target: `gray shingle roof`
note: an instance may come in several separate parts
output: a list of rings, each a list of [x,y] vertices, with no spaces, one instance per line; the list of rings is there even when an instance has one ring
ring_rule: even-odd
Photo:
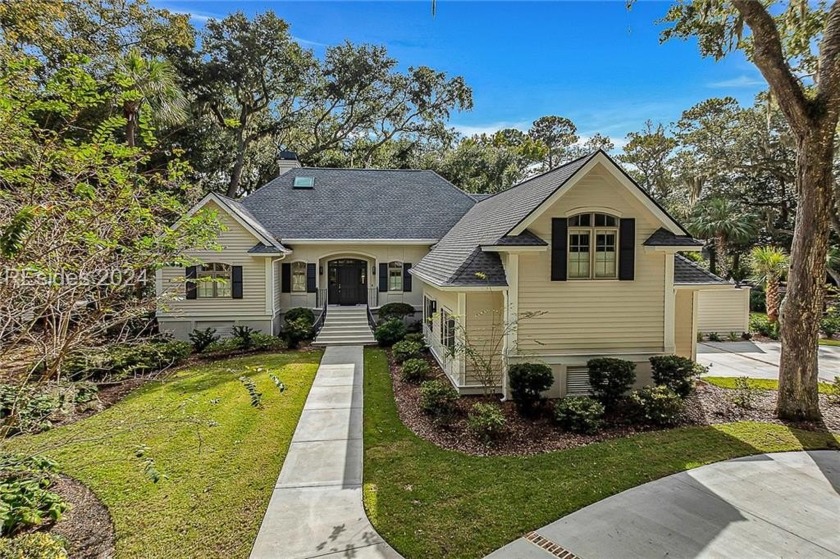
[[[262,243],[255,244],[255,246],[248,250],[248,253],[255,254],[277,254],[283,252],[287,252],[284,250],[280,250],[276,247],[266,245]]]
[[[676,254],[674,265],[674,283],[678,285],[719,284],[728,284],[729,282],[713,274],[696,263],[679,254]]]
[[[507,190],[496,194],[478,203],[464,215],[433,249],[428,255],[412,268],[411,272],[439,286],[475,286],[480,285],[507,286],[503,267],[497,254],[481,252],[480,245],[493,245],[536,209],[540,204],[567,181],[598,152],[596,152],[525,181]],[[476,277],[476,271],[486,274],[486,279]]]
[[[231,211],[235,213],[243,220],[267,240],[273,243],[272,247],[259,243],[274,252],[288,252],[271,232],[266,229],[262,223],[245,207],[238,201],[219,194],[216,194],[222,203],[226,205]],[[252,248],[249,252],[254,251]]]
[[[670,231],[663,228],[658,228],[643,244],[646,246],[679,246],[694,247],[703,246],[704,242],[689,236],[681,235],[677,235]]]
[[[290,170],[241,200],[239,204],[249,212],[278,239],[441,239],[476,202],[473,198],[432,171],[413,170],[336,169],[320,168],[296,168]],[[295,177],[314,177],[314,187],[310,189],[294,189],[293,185]]]
[[[526,229],[522,234],[511,236],[504,236],[489,245],[482,245],[485,246],[547,246],[548,243],[530,231]]]

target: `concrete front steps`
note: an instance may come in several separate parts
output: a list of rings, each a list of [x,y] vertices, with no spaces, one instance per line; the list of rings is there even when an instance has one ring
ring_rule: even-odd
[[[328,307],[324,323],[313,344],[317,346],[338,345],[374,345],[376,341],[368,323],[367,308],[363,306],[353,307]]]

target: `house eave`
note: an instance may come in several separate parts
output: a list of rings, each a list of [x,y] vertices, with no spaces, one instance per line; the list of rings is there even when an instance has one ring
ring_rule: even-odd
[[[378,245],[392,245],[396,244],[403,245],[414,245],[429,246],[438,242],[439,239],[362,239],[357,238],[355,239],[350,238],[346,239],[306,239],[284,238],[281,242],[291,245],[334,245],[355,244]]]
[[[480,247],[483,252],[507,252],[511,253],[530,252],[544,252],[548,250],[548,245],[538,246],[530,245],[526,246],[504,245],[481,245]]]

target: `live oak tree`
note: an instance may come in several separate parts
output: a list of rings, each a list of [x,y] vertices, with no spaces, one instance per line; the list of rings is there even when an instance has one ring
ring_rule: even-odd
[[[542,171],[550,170],[570,159],[569,150],[578,142],[579,138],[575,124],[567,118],[554,115],[542,116],[534,121],[528,133],[531,138],[542,143],[547,148],[542,164]]]
[[[639,132],[632,132],[627,135],[627,142],[618,158],[621,162],[633,165],[631,172],[642,187],[659,200],[664,201],[670,196],[675,180],[671,163],[678,140],[666,134],[664,126],[660,124],[654,125],[652,121],[647,121],[643,129]]]
[[[840,3],[812,5],[805,0],[769,4],[754,0],[699,0],[693,2],[681,1],[672,6],[664,20],[672,24],[663,34],[664,39],[697,37],[702,55],[720,58],[735,49],[743,50],[768,82],[772,96],[785,116],[796,143],[795,187],[798,199],[786,296],[781,309],[781,333],[782,351],[777,415],[781,418],[819,420],[817,342],[824,295],[829,232],[833,218],[837,213],[833,164],[840,101]]]

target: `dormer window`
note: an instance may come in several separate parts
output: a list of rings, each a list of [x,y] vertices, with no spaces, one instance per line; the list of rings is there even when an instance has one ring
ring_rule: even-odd
[[[619,235],[618,218],[609,214],[597,213],[584,213],[569,218],[568,235],[568,279],[616,279],[618,275],[618,239]]]

